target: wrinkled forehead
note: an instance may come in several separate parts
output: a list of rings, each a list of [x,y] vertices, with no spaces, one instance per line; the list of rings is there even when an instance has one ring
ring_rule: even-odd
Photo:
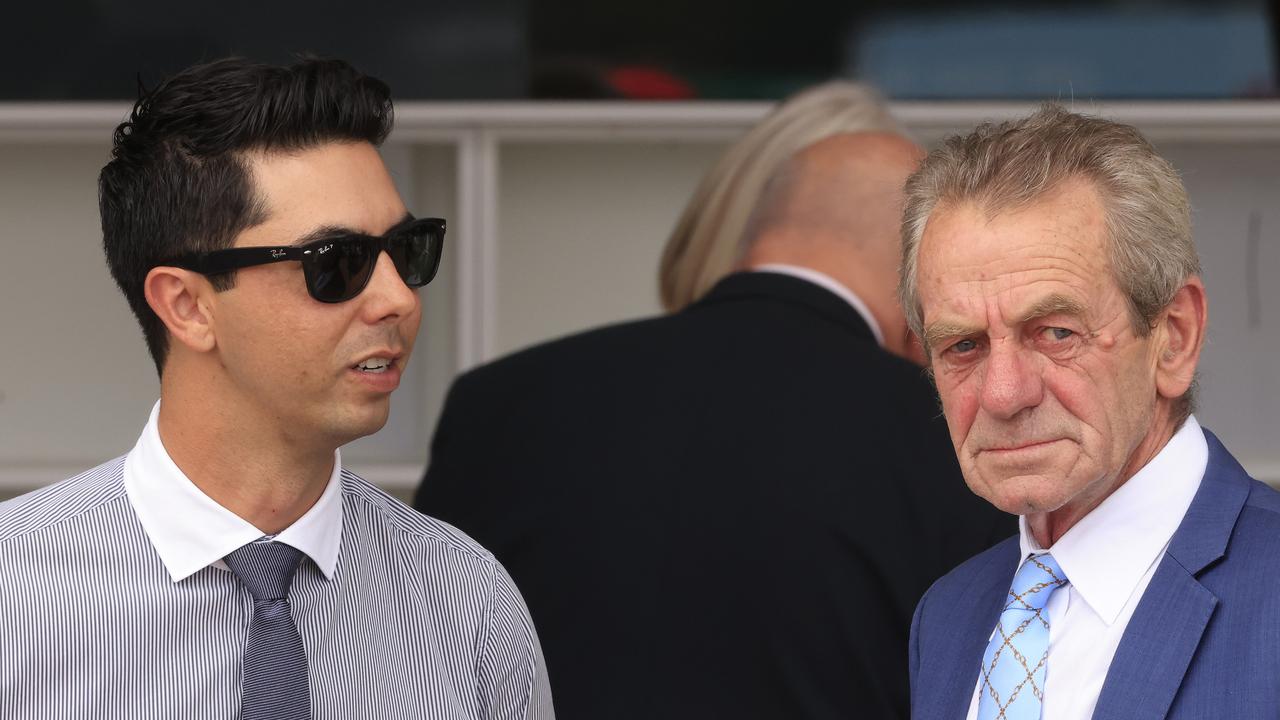
[[[1078,261],[1093,264],[1106,264],[1108,231],[1106,207],[1094,184],[1080,177],[1060,184],[1027,202],[1003,205],[981,198],[942,202],[930,214],[921,241],[921,265],[943,273],[955,262],[984,264],[1013,256],[1033,256],[1037,253],[1077,257]]]
[[[1105,291],[1112,280],[1108,253],[1106,218],[1099,200],[1090,188],[1067,188],[1062,192],[1016,209],[993,212],[976,202],[966,202],[937,208],[930,218],[921,241],[918,271],[919,298],[925,321],[946,306],[994,300],[1004,303],[1039,302],[1039,297],[1053,294],[1076,298],[1080,302]],[[1016,315],[1021,310],[1007,308]]]

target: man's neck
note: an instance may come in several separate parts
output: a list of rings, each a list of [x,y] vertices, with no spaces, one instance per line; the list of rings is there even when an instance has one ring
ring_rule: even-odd
[[[847,240],[829,239],[814,236],[802,237],[785,231],[775,231],[757,239],[739,265],[740,270],[772,265],[784,265],[802,268],[822,274],[856,297],[879,330],[876,340],[887,350],[898,355],[906,355],[902,334],[905,329],[905,323],[890,322],[890,318],[899,317],[892,270],[877,273],[878,266],[873,258],[849,249]]]
[[[180,470],[207,496],[267,534],[275,534],[290,526],[310,509],[322,494],[332,474],[335,455],[331,447],[298,447],[268,423],[209,410],[208,404],[176,390],[163,392],[158,421],[158,431],[165,450]]]

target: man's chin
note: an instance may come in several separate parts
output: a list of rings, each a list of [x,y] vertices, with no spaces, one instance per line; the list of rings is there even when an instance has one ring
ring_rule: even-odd
[[[366,408],[364,412],[358,413],[353,413],[342,419],[330,429],[339,447],[379,432],[385,426],[389,418],[389,408],[383,407],[381,408]]]
[[[967,483],[972,491],[1002,511],[1016,515],[1025,515],[1051,512],[1063,506],[1069,498],[1064,497],[1061,478],[1043,474],[1028,474],[1002,478],[990,481],[982,480]]]

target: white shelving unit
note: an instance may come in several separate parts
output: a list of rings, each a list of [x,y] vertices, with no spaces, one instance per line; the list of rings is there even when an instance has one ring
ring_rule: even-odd
[[[396,108],[396,128],[384,152],[411,209],[450,218],[447,266],[424,296],[428,305],[418,352],[386,431],[349,449],[348,464],[385,487],[407,493],[420,476],[431,431],[448,382],[456,372],[528,343],[587,326],[657,311],[654,277],[661,245],[690,190],[724,146],[769,111],[765,103],[401,103]],[[138,332],[91,246],[99,241],[93,182],[109,151],[111,130],[129,113],[127,103],[0,103],[0,243],[18,247],[25,261],[0,268],[0,391],[0,496],[57,480],[129,449],[157,391]],[[1216,428],[1256,475],[1280,482],[1280,449],[1264,437],[1280,424],[1280,291],[1265,284],[1280,271],[1280,102],[1114,102],[1095,105],[1078,102],[1073,107],[1137,125],[1184,171],[1197,211],[1197,226],[1212,308],[1211,345],[1205,358],[1202,422]],[[894,111],[926,145],[983,121],[1015,117],[1033,109],[1031,103],[906,103],[895,104]],[[1261,237],[1246,237],[1251,215],[1260,220]]]

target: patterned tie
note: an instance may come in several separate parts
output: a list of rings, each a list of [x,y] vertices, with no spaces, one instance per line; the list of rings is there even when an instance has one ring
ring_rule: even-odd
[[[1040,720],[1043,700],[1043,690],[1046,677],[1050,620],[1045,608],[1053,591],[1067,584],[1067,579],[1054,559],[1048,554],[1031,557],[1017,570],[995,633],[988,645],[983,661],[978,714],[978,720]]]
[[[249,590],[254,600],[254,610],[243,660],[242,720],[306,720],[310,718],[310,704],[307,660],[301,637],[291,617],[288,590],[303,554],[290,546],[275,541],[246,544],[223,559],[227,565]]]

